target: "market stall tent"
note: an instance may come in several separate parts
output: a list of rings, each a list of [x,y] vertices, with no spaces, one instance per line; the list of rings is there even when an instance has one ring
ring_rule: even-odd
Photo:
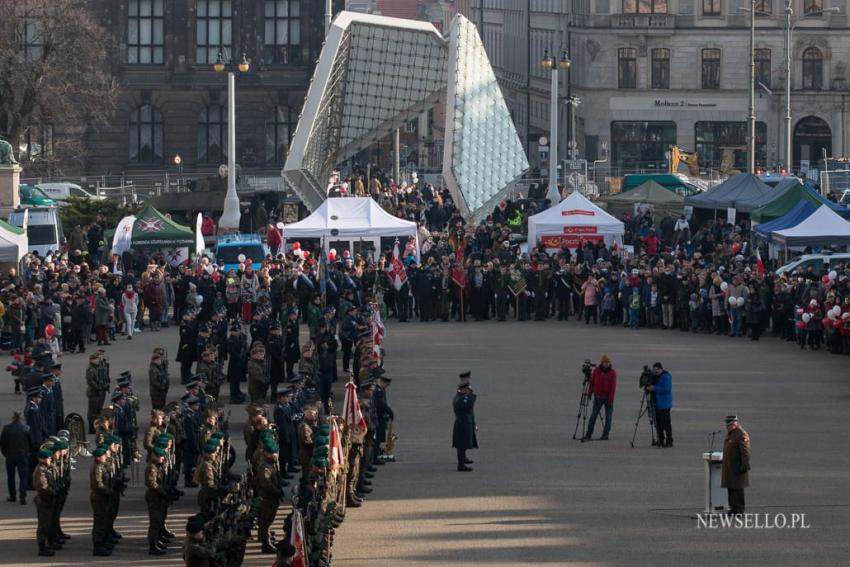
[[[577,247],[580,240],[603,240],[607,246],[616,243],[621,246],[624,232],[624,224],[575,190],[565,199],[555,206],[528,218],[528,239],[529,247],[536,246],[540,240],[545,248],[560,248],[564,243],[571,248]]]
[[[150,249],[157,249],[171,247],[195,247],[195,232],[190,228],[179,224],[164,215],[153,206],[147,206],[135,215],[136,218],[132,228],[131,245],[133,249],[143,248]]]
[[[782,217],[792,210],[799,202],[810,202],[814,208],[825,205],[844,218],[850,218],[850,210],[845,206],[829,201],[814,190],[811,186],[802,184],[797,180],[791,180],[789,188],[775,199],[751,212],[750,217],[753,221],[763,223]],[[774,190],[779,189],[779,185]]]
[[[634,189],[621,193],[605,197],[600,200],[608,205],[608,210],[615,213],[628,211],[633,212],[635,204],[650,204],[655,212],[683,213],[684,197],[669,190],[652,180],[648,180]]]
[[[798,225],[816,211],[817,207],[808,201],[804,200],[798,202],[795,206],[784,215],[773,220],[755,225],[754,232],[770,243],[772,232],[787,229]]]
[[[395,217],[381,208],[374,199],[368,197],[358,198],[327,198],[310,216],[296,223],[284,226],[284,239],[289,240],[301,238],[321,238],[325,252],[331,248],[338,247],[337,243],[345,243],[349,251],[356,250],[355,243],[367,242],[372,244],[375,250],[381,250],[380,241],[381,237],[407,237],[412,236],[417,239],[416,248],[417,259],[419,254],[418,231],[416,223]]]
[[[16,265],[28,252],[28,238],[25,230],[10,225],[4,221],[0,220],[0,263]]]
[[[789,248],[794,247],[837,245],[850,245],[850,223],[842,218],[828,207],[822,204],[817,210],[796,226],[772,232],[771,237],[776,244]]]
[[[724,182],[704,193],[687,197],[684,204],[699,209],[710,209],[721,210],[734,207],[740,213],[748,213],[756,208],[765,204],[782,193],[777,193],[755,175],[742,173],[730,177]]]

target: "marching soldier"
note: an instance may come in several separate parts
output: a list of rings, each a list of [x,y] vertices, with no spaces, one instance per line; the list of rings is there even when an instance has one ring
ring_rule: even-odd
[[[91,490],[90,501],[93,513],[92,536],[94,550],[93,556],[107,556],[111,555],[112,542],[107,529],[109,524],[108,517],[109,504],[114,491],[109,480],[108,461],[109,457],[106,450],[103,446],[99,446],[93,452],[94,461],[90,473],[90,486]]]
[[[96,353],[92,353],[89,358],[89,365],[86,371],[86,393],[88,400],[88,406],[87,417],[89,428],[89,434],[95,434],[95,427],[94,423],[95,419],[104,406],[106,393],[107,388],[103,388],[102,373],[100,368],[101,362],[100,356]]]
[[[189,518],[186,525],[186,538],[183,545],[182,555],[186,567],[208,567],[215,554],[213,549],[205,543],[203,533],[205,521],[203,515],[199,514]]]
[[[54,484],[55,480],[50,464],[53,453],[49,448],[38,449],[36,455],[38,462],[33,474],[33,487],[37,494],[35,498],[38,525],[37,530],[38,556],[53,556],[60,547],[56,541],[51,539],[53,534],[53,511],[55,492]]]
[[[251,403],[257,403],[261,404],[265,402],[267,393],[269,386],[269,379],[268,368],[266,364],[266,348],[262,343],[258,342],[251,347],[250,359],[247,366],[248,380],[248,390]]]
[[[748,475],[750,468],[750,439],[748,433],[740,427],[737,416],[731,415],[725,417],[727,432],[724,442],[721,481],[721,486],[727,489],[729,509],[729,514],[743,514],[745,510],[745,498],[744,494],[745,488],[749,486]]]
[[[166,449],[156,446],[151,449],[150,459],[145,472],[145,484],[146,488],[145,499],[148,508],[149,524],[147,536],[150,555],[165,555],[167,543],[162,540],[166,511],[166,497],[165,472],[163,466],[166,455]]]
[[[169,390],[170,384],[167,367],[163,360],[163,354],[159,348],[153,350],[149,370],[150,391],[153,409],[162,410],[165,408],[167,396]]]
[[[281,482],[277,460],[279,449],[277,445],[272,443],[263,445],[263,459],[258,468],[257,477],[257,487],[260,499],[258,518],[258,538],[262,545],[262,553],[266,554],[275,553],[276,551],[269,538],[269,529],[273,522],[276,515],[282,493]]]

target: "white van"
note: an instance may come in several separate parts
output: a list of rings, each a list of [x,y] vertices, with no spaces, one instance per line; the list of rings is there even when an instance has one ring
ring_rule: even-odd
[[[102,200],[105,198],[89,193],[77,184],[64,182],[51,182],[49,183],[40,183],[35,185],[50,197],[57,201],[63,201],[73,197],[94,200]]]
[[[850,264],[850,253],[835,253],[833,254],[811,254],[803,255],[797,258],[777,269],[777,275],[781,275],[784,273],[793,273],[799,266],[805,274],[811,266],[815,274],[821,274],[824,270],[829,271],[837,266],[841,264]]]
[[[26,233],[28,237],[30,253],[37,252],[39,256],[43,258],[51,251],[61,251],[64,245],[64,236],[58,208],[54,207],[31,207],[17,209],[10,213],[8,223],[13,226],[23,229],[25,213],[27,217]]]

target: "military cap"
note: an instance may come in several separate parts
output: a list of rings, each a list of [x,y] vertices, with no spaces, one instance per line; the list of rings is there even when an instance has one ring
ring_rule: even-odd
[[[188,518],[186,526],[186,532],[191,534],[195,534],[203,531],[205,521],[202,515],[197,514]]]
[[[162,457],[166,456],[167,452],[164,447],[157,446],[155,445],[152,450],[152,451],[154,455]]]
[[[45,449],[40,449],[37,454],[38,458],[41,459],[45,459],[50,458],[53,454],[53,452],[49,449],[43,448]]]
[[[264,413],[264,408],[262,405],[254,404],[248,404],[245,409],[247,413],[253,416],[260,415]]]
[[[110,435],[107,439],[110,444],[121,444],[122,442],[121,438],[119,436],[115,435]]]
[[[295,384],[303,381],[305,377],[301,374],[296,374],[291,378],[289,379],[289,383]]]
[[[117,386],[120,387],[128,387],[130,384],[130,378],[127,376],[120,376],[116,381]]]
[[[728,415],[725,417],[725,421],[726,425],[739,421],[737,415]]]
[[[282,326],[279,320],[275,319],[270,322],[269,327],[270,330],[278,330],[282,328]]]
[[[323,423],[318,426],[317,430],[318,430],[320,435],[329,435],[330,431],[330,425],[326,423]]]
[[[199,403],[199,399],[198,397],[193,395],[189,395],[186,399],[185,402],[188,404],[197,404]]]
[[[42,390],[41,386],[35,386],[26,390],[26,393],[28,397],[32,397],[41,396],[42,392]]]
[[[203,452],[206,454],[210,454],[214,453],[217,449],[218,448],[217,444],[206,443],[203,447]]]
[[[386,374],[386,370],[380,367],[376,367],[372,369],[371,368],[370,373],[371,377],[376,378],[383,376]]]
[[[273,444],[264,445],[264,452],[269,453],[279,453],[280,449],[279,450],[279,445],[275,443],[271,443]]]
[[[466,371],[459,374],[459,378],[462,380],[467,380],[471,378],[471,371]]]
[[[101,447],[97,447],[92,451],[92,455],[95,457],[99,457],[104,455],[106,454],[106,450],[105,449]]]
[[[95,360],[99,358],[99,356],[97,353],[93,353],[91,354],[90,354],[89,358],[90,362],[91,360]]]
[[[121,377],[125,377],[129,379],[133,378],[132,377],[131,372],[128,370],[124,370],[118,375]]]
[[[159,436],[161,437],[165,437],[169,440],[173,440],[174,438],[174,434],[171,433],[166,431]]]
[[[212,439],[219,440],[223,438],[224,437],[224,433],[220,431],[215,431],[217,432],[212,433],[210,437]]]
[[[62,363],[58,362],[55,362],[49,366],[52,369],[61,369],[62,367]]]
[[[193,376],[191,380],[186,384],[186,388],[187,390],[197,388],[199,387],[199,377],[197,376]]]
[[[117,401],[123,399],[125,397],[123,393],[119,391],[116,390],[111,394],[110,399],[113,401]]]
[[[166,438],[162,437],[160,437],[153,443],[154,447],[158,447],[165,448],[167,447],[170,441]]]
[[[55,380],[55,376],[52,373],[48,372],[43,372],[45,373],[41,373],[41,377],[42,381],[46,381],[48,380],[52,381]]]
[[[68,449],[69,447],[69,443],[61,439],[55,442],[54,443],[54,448],[58,450]]]
[[[293,392],[293,388],[289,386],[281,385],[280,384],[277,388],[276,395],[278,396],[287,395],[291,395]]]

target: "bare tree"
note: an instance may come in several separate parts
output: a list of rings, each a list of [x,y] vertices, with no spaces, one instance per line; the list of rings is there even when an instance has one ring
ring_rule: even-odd
[[[109,58],[109,34],[99,23],[88,2],[77,0],[0,0],[0,134],[13,145],[22,163],[51,166],[78,162],[85,156],[85,136],[109,117],[114,108],[118,87],[112,76]]]

